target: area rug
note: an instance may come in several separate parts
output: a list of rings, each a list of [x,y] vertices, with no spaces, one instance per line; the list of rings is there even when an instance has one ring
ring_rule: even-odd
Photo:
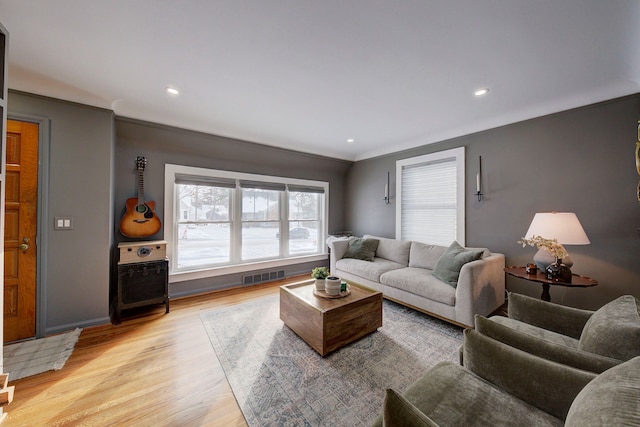
[[[375,332],[323,358],[302,340],[279,319],[279,296],[273,296],[209,312],[201,315],[206,331],[248,425],[252,427],[279,426],[370,426],[381,411],[385,390],[392,387],[402,392],[431,366],[446,360],[458,362],[463,329],[386,300],[383,304],[383,326]]]
[[[7,345],[3,347],[3,356],[4,372],[8,373],[10,381],[34,375],[51,370],[58,370],[62,368],[72,353],[77,342],[82,329],[78,328],[73,331],[40,339],[31,340]]]

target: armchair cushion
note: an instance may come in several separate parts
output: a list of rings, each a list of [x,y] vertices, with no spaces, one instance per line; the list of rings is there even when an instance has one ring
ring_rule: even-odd
[[[479,333],[518,349],[545,359],[590,372],[600,373],[622,362],[618,360],[580,350],[576,347],[565,345],[564,340],[574,340],[569,337],[564,337],[560,342],[548,338],[559,334],[547,331],[551,335],[537,334],[530,334],[515,326],[524,323],[514,320],[499,316],[486,317],[475,315],[475,328]]]
[[[454,287],[457,287],[457,283],[462,266],[467,263],[481,258],[484,252],[484,249],[472,250],[468,250],[461,246],[458,242],[454,241],[440,258],[436,264],[433,271],[433,276]]]
[[[593,313],[593,311],[579,309],[562,305],[515,293],[509,293],[508,301],[508,314],[510,318],[550,331],[556,332],[563,335],[579,340],[582,332],[586,323]]]
[[[581,350],[621,360],[628,360],[636,356],[640,356],[640,326],[639,303],[632,295],[624,295],[603,306],[592,315],[585,325],[580,338],[578,348]]]
[[[541,358],[488,337],[472,329],[466,329],[464,333],[463,351],[464,355],[463,359],[464,367],[502,391],[513,397],[521,400],[561,420],[565,419],[570,406],[575,398],[585,385],[596,377],[595,373],[585,371]],[[529,425],[538,425],[533,421]],[[520,425],[515,423],[506,425]]]
[[[513,396],[488,382],[476,375],[471,371],[451,362],[441,362],[432,368],[408,388],[403,397],[424,413],[439,426],[465,426],[470,425],[499,426],[518,425],[524,420],[529,420],[531,425],[542,426],[562,426],[561,420]]]
[[[623,426],[640,425],[640,357],[636,357],[606,371],[598,376],[583,388],[572,403],[567,415],[565,425],[570,427],[599,426]]]
[[[392,389],[387,389],[384,401],[383,416],[383,425],[386,427],[393,427],[412,426],[419,427],[423,426],[430,427],[437,427],[438,425],[401,395]]]
[[[379,241],[375,239],[354,238],[349,240],[348,247],[343,257],[344,258],[353,258],[371,262],[373,261],[378,247]]]
[[[540,340],[543,340],[567,347],[577,349],[579,345],[579,341],[577,339],[548,330],[520,321],[511,318],[500,316],[492,316],[491,321],[510,328],[522,334],[525,334],[530,337],[534,337]]]

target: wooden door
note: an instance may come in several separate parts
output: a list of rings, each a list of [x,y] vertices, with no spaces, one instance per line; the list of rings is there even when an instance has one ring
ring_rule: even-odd
[[[4,341],[8,342],[35,337],[36,282],[36,249],[38,150],[38,124],[7,120],[6,149],[5,229],[4,242],[5,259],[4,264]]]

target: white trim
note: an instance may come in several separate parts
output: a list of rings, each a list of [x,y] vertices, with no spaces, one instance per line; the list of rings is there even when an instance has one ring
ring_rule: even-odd
[[[166,163],[165,170],[164,237],[167,242],[167,257],[173,261],[173,249],[177,244],[178,237],[175,228],[176,219],[175,217],[177,201],[175,197],[175,175],[179,173],[197,176],[219,177],[232,179],[280,183],[294,185],[319,187],[324,189],[324,221],[322,221],[322,236],[328,235],[329,201],[329,183],[327,182],[235,172],[171,164]],[[171,283],[248,271],[259,268],[269,268],[300,263],[327,259],[327,254],[320,253],[306,256],[297,256],[260,261],[206,268],[198,270],[174,271],[174,262],[170,262],[169,275]],[[232,209],[238,209],[237,202]],[[319,248],[324,246],[319,243]]]
[[[457,174],[457,201],[456,199],[457,208],[456,240],[463,246],[465,245],[465,213],[466,209],[465,192],[465,146],[401,160],[396,161],[396,239],[400,239],[402,226],[401,222],[402,214],[402,176],[403,168],[417,164],[426,163],[455,158],[456,162]]]

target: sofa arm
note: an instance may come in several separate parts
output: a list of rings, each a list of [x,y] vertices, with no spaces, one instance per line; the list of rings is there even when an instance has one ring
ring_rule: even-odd
[[[621,361],[607,357],[583,351],[567,346],[555,343],[538,337],[521,332],[482,316],[476,314],[475,319],[475,329],[480,333],[493,339],[536,356],[552,361],[590,372],[600,373],[614,366],[618,365]]]
[[[464,367],[508,393],[564,421],[574,399],[587,383],[597,376],[593,373],[584,371],[544,359],[512,347],[481,334],[477,330],[467,329],[464,333]]]
[[[455,301],[457,321],[469,326],[473,326],[474,322],[473,316],[476,314],[489,315],[505,302],[505,277],[504,273],[505,259],[504,254],[494,253],[487,257],[464,264],[461,269],[456,289]]]
[[[593,311],[579,309],[548,302],[524,295],[513,293],[509,293],[508,310],[509,317],[519,321],[568,336],[576,339],[580,339],[582,331],[587,321],[593,313]]]
[[[350,239],[341,239],[337,240],[334,240],[329,243],[330,253],[330,272],[335,272],[336,268],[335,264],[338,260],[342,259],[346,252],[348,248],[348,244]]]

